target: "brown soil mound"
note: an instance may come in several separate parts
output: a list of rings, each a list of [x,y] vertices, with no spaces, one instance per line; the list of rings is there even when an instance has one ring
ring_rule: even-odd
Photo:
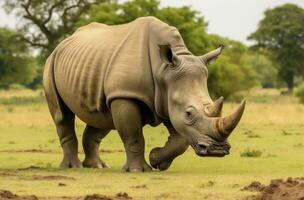
[[[131,200],[132,198],[127,195],[129,194],[125,193],[117,193],[115,197],[111,197],[103,195],[96,194],[90,195],[85,196],[84,200]]]
[[[264,190],[265,186],[261,184],[261,183],[257,181],[254,181],[251,183],[247,186],[246,186],[242,189],[240,190],[243,191],[258,192],[260,192]]]
[[[99,194],[87,195],[83,197],[39,197],[39,198],[33,195],[27,196],[25,196],[17,195],[9,191],[5,190],[0,190],[0,200],[132,200],[132,198],[126,193],[119,193],[114,196],[115,197],[102,195]]]
[[[4,190],[0,190],[0,199],[3,200],[38,200],[38,198],[37,197],[33,195],[29,196],[19,196],[15,194],[12,193],[12,192]]]
[[[289,178],[285,181],[281,179],[279,179],[271,180],[270,184],[267,186],[265,186],[260,183],[255,181],[250,184],[251,185],[246,186],[241,190],[246,191],[256,191],[261,193],[257,195],[253,195],[245,198],[245,200],[304,200],[304,178]]]

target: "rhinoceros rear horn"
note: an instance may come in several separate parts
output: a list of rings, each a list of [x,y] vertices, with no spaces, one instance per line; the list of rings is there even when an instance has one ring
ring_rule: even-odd
[[[207,65],[210,64],[216,60],[216,59],[221,53],[224,48],[224,45],[222,44],[220,44],[218,48],[201,56],[199,57],[201,61]]]
[[[205,112],[208,117],[219,117],[221,114],[222,109],[224,101],[224,97],[221,97],[217,99],[214,103],[209,105],[205,107]]]
[[[237,109],[234,113],[226,117],[218,118],[217,122],[216,123],[216,127],[214,127],[218,130],[216,130],[222,137],[227,138],[238,124],[243,114],[245,108],[246,102],[246,100],[243,100],[239,107]]]

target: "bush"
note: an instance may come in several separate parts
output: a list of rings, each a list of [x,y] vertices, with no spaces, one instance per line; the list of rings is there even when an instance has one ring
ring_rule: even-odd
[[[27,97],[18,97],[4,98],[0,98],[0,105],[5,105],[9,106],[18,105],[30,105],[40,103],[44,103],[45,101],[45,100],[44,96],[40,95],[39,96]]]
[[[241,152],[240,156],[243,157],[260,157],[262,155],[262,151],[258,150],[252,150],[248,148],[247,149],[242,152]]]
[[[11,84],[10,86],[9,84],[9,89],[12,90],[21,90],[25,89],[25,86],[20,84]]]
[[[304,83],[303,83],[297,87],[295,92],[295,96],[299,98],[300,102],[304,104]]]

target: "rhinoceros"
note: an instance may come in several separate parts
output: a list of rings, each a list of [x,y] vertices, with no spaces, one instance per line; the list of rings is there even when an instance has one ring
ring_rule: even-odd
[[[226,117],[220,117],[223,103],[223,97],[213,102],[209,95],[207,85],[208,72],[207,66],[219,56],[223,49],[223,45],[212,51],[201,56],[195,56],[186,47],[178,30],[154,17],[142,17],[126,24],[109,26],[101,23],[91,23],[76,30],[72,35],[61,42],[47,59],[43,75],[43,84],[48,106],[58,134],[63,151],[63,159],[60,166],[66,168],[80,167],[103,168],[109,166],[99,157],[99,146],[102,139],[112,130],[117,130],[124,145],[126,156],[126,162],[123,168],[125,172],[149,171],[152,169],[147,163],[144,156],[145,144],[142,127],[148,124],[155,127],[163,123],[166,127],[170,135],[163,148],[153,148],[149,156],[151,167],[161,170],[167,170],[174,159],[185,152],[190,144],[198,156],[224,156],[228,154],[230,147],[227,138],[239,122],[245,107],[244,100],[234,113]],[[81,163],[78,157],[78,143],[74,127],[75,115],[86,123],[82,142],[85,155],[85,160]]]

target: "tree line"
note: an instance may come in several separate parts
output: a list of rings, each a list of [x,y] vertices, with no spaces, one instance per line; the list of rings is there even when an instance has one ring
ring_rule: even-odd
[[[212,96],[223,96],[227,97],[255,86],[269,87],[286,86],[291,92],[295,84],[303,79],[304,73],[304,9],[292,4],[287,4],[265,11],[265,17],[261,21],[256,31],[248,37],[255,42],[249,47],[237,41],[214,34],[207,34],[208,24],[202,15],[195,10],[187,6],[179,7],[160,7],[160,0],[132,0],[121,3],[116,0],[5,0],[3,6],[7,12],[15,14],[19,21],[19,28],[15,30],[2,27],[0,31],[0,87],[6,88],[13,84],[20,84],[33,89],[41,86],[41,80],[44,61],[60,41],[74,32],[78,27],[94,21],[111,25],[127,23],[141,16],[154,16],[178,29],[190,51],[196,55],[200,55],[214,49],[221,43],[225,44],[226,48],[220,59],[214,64],[209,67],[209,74],[208,85]]]

